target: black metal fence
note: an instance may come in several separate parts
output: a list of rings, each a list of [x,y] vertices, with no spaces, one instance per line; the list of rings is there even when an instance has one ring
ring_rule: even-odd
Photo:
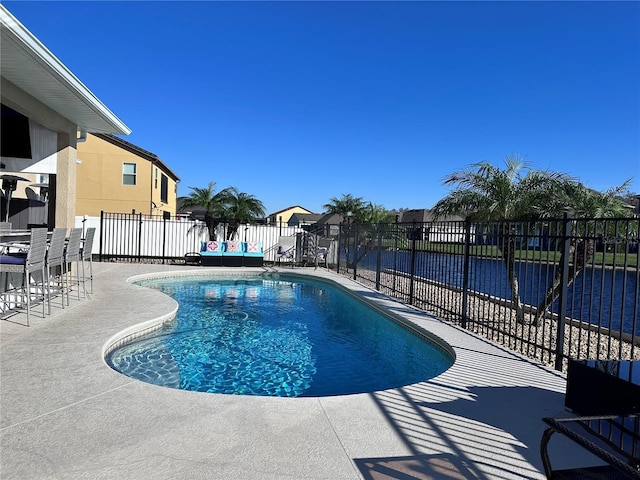
[[[638,218],[616,219],[576,219],[567,217],[543,222],[474,223],[462,221],[442,221],[425,223],[333,226],[321,235],[325,240],[333,236],[328,263],[340,273],[398,299],[563,371],[569,358],[612,359],[640,359],[640,322],[639,318],[640,272],[638,264]],[[171,262],[182,262],[186,253],[199,251],[201,242],[209,237],[203,223],[178,216],[170,217],[102,212],[99,228],[99,260]],[[294,237],[302,255],[304,248],[300,228],[266,225],[243,225],[236,234],[241,241],[263,241],[266,262],[276,262],[278,244],[283,237]],[[226,225],[221,224],[219,235],[224,237]]]
[[[112,260],[138,262],[149,260],[159,261],[165,263],[183,259],[187,252],[199,251],[200,241],[208,239],[205,228],[197,222],[192,221],[185,217],[172,216],[102,212],[100,217],[99,236],[99,257],[100,261]]]
[[[638,219],[576,219],[567,217],[562,219],[532,222],[472,223],[468,221],[445,221],[413,224],[343,225],[339,236],[338,271],[397,299],[427,311],[560,370],[564,370],[568,358],[612,359],[640,359],[640,326],[639,315],[640,271],[638,267]]]

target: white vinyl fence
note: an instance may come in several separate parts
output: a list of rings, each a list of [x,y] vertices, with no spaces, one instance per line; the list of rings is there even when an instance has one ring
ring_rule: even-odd
[[[209,239],[208,230],[203,222],[179,217],[165,219],[160,216],[152,216],[136,214],[103,214],[103,217],[77,216],[74,226],[85,229],[95,227],[96,231],[92,254],[99,255],[104,259],[114,258],[129,259],[155,258],[162,259],[183,259],[185,254],[200,251],[201,242]],[[245,241],[262,241],[266,261],[275,261],[277,249],[281,237],[293,236],[304,231],[298,227],[263,225],[241,225],[234,239]],[[217,237],[220,241],[226,237],[227,225],[222,224],[217,230]]]

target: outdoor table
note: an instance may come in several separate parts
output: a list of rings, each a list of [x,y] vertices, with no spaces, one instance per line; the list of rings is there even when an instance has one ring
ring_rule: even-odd
[[[568,364],[565,406],[575,414],[584,416],[640,414],[640,361],[634,360],[580,360],[570,359]]]
[[[31,234],[30,230],[14,230],[6,232],[0,232],[0,251],[5,252],[7,249],[12,247],[24,250],[29,248]],[[48,232],[48,237],[50,238],[52,232]]]
[[[543,418],[544,422],[549,425],[543,434],[540,447],[542,460],[547,479],[606,479],[610,480],[625,479],[640,479],[640,415],[629,415],[621,416],[609,415],[566,418]],[[606,463],[606,465],[562,470],[552,470],[548,452],[548,446],[551,436],[556,432],[565,436],[595,455]]]
[[[28,244],[30,240],[30,235],[31,235],[29,230],[20,230],[18,231],[14,230],[12,231],[0,232],[0,244],[24,243]]]

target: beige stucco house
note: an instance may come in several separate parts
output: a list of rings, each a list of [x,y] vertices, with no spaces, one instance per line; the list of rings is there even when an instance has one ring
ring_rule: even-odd
[[[13,193],[18,197],[25,194],[26,186],[33,184],[38,196],[43,198],[42,191],[46,190],[46,214],[43,222],[49,227],[74,227],[76,213],[77,147],[90,133],[113,134],[130,134],[130,129],[116,116],[63,64],[24,26],[2,5],[0,5],[0,101],[2,105],[2,130],[0,158],[0,176],[13,175],[26,179],[18,181],[18,187]],[[8,182],[4,181],[1,211],[6,211]]]
[[[77,187],[76,215],[100,216],[101,211],[123,213],[133,212],[154,215],[176,215],[176,206],[178,177],[157,155],[139,147],[114,135],[97,133],[88,135],[86,141],[78,145]]]
[[[275,225],[287,225],[293,214],[307,214],[314,213],[298,205],[295,206],[291,206],[286,208],[270,214],[267,218],[267,223]]]

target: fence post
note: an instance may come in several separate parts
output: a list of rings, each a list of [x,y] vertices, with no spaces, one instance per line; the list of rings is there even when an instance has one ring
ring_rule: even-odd
[[[162,263],[165,264],[166,262],[166,223],[167,219],[163,214],[163,225],[162,246]]]
[[[416,227],[414,222],[412,226],[411,233],[411,242],[410,263],[409,282],[410,280],[409,291],[409,304],[412,305],[414,304],[414,289],[415,271],[416,249]]]
[[[468,298],[469,276],[470,253],[471,233],[471,221],[468,216],[465,220],[465,235],[463,269],[462,301],[461,324],[463,329],[467,329],[468,305]]]
[[[138,261],[139,263],[141,259],[142,241],[142,228],[143,224],[142,213],[139,213],[138,216],[139,217],[138,224]]]
[[[338,230],[337,246],[336,261],[336,273],[339,274],[340,272],[340,268],[341,254],[342,246],[341,242],[344,237],[343,232],[343,225],[339,223]]]
[[[99,249],[99,261],[102,262],[103,260],[103,239],[105,235],[104,226],[104,211],[101,210],[100,217],[100,228]]]
[[[355,230],[354,235],[354,242],[353,263],[353,281],[357,280],[357,267],[358,245],[358,224],[352,224]]]
[[[376,290],[380,291],[380,286],[381,264],[382,250],[383,228],[383,224],[379,222],[378,227],[378,243],[377,247],[376,270]]]
[[[558,318],[555,359],[555,369],[559,371],[563,370],[564,341],[565,323],[567,308],[568,278],[570,257],[572,225],[572,216],[566,213],[563,217],[562,248],[561,267],[562,270],[561,287],[559,298],[559,305]]]
[[[393,263],[394,261],[393,270],[393,274],[392,291],[395,295],[396,291],[397,267],[398,240],[399,232],[398,217],[396,214],[396,222],[394,225],[394,244]]]

